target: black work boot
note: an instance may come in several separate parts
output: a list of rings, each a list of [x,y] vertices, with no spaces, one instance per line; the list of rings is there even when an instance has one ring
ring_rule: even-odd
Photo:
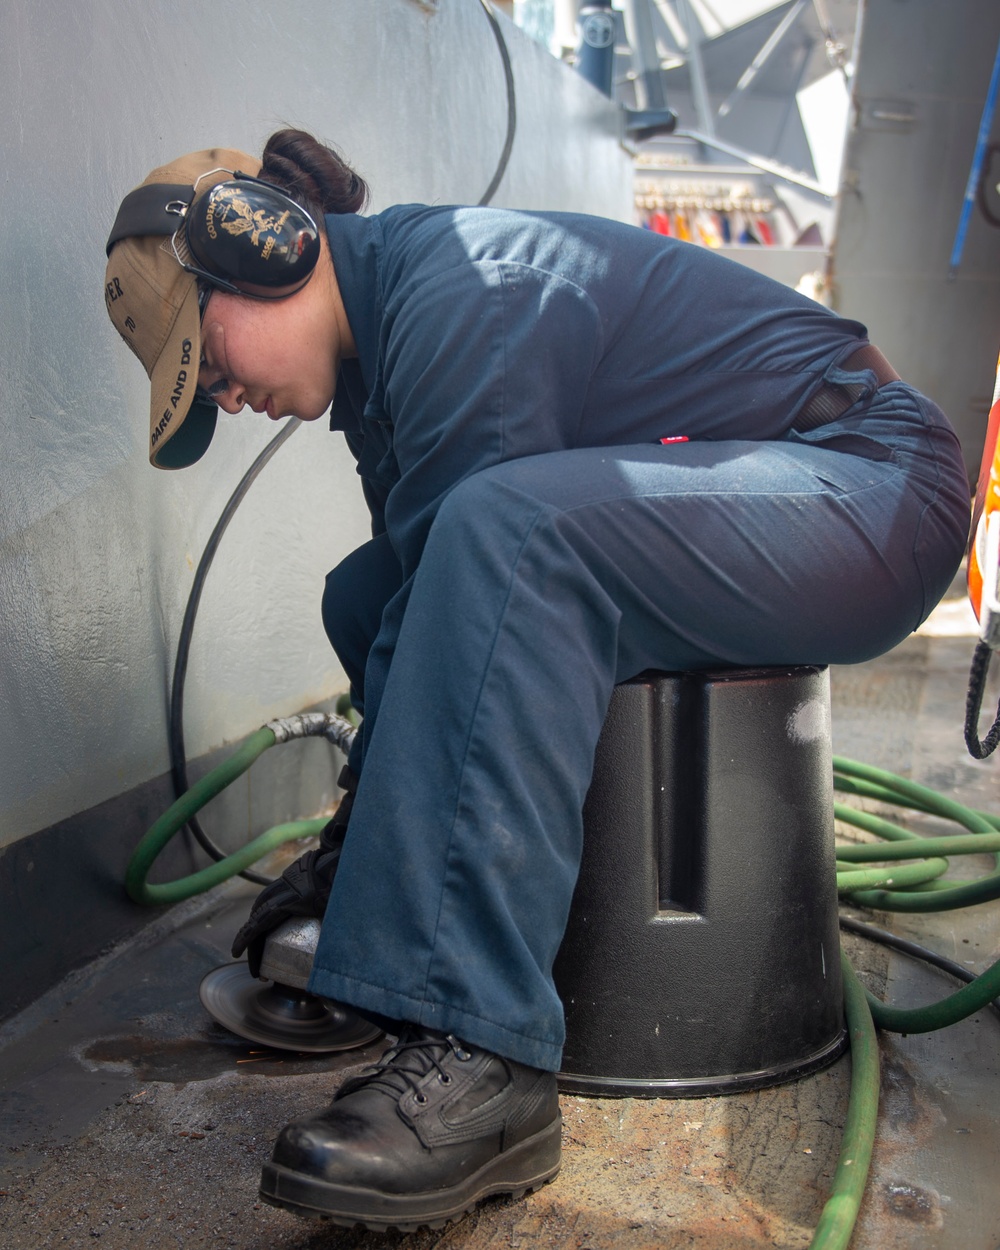
[[[294,1121],[283,1130],[262,1175],[260,1194],[265,1201],[303,1216],[325,1218],[345,1227],[361,1224],[370,1230],[435,1228],[461,1216],[487,1195],[502,1193],[518,1196],[554,1178],[560,1164],[561,1126],[555,1075],[511,1061],[430,1030],[407,1026],[399,1040],[374,1067],[345,1083],[326,1110]]]

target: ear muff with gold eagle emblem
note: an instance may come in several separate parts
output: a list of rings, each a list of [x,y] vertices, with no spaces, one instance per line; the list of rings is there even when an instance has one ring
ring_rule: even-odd
[[[141,186],[124,198],[107,243],[107,254],[120,239],[153,235],[169,236],[178,263],[187,271],[211,285],[230,292],[261,298],[282,298],[303,286],[314,270],[320,254],[319,228],[309,211],[271,184],[237,171],[213,170],[233,174],[232,180],[217,183],[199,194],[196,185],[157,183]]]

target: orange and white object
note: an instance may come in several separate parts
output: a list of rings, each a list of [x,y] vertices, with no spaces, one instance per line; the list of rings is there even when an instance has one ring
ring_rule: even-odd
[[[969,597],[980,624],[980,639],[993,650],[1000,650],[1000,600],[998,596],[998,571],[1000,567],[1000,440],[1000,360],[998,360],[996,384],[991,407],[972,516],[972,532],[967,569],[967,580]]]

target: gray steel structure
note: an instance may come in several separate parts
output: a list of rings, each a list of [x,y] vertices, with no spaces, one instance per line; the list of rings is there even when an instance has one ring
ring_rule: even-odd
[[[1000,6],[993,0],[863,0],[857,66],[853,82],[853,118],[844,157],[835,242],[830,260],[833,302],[838,311],[866,322],[873,337],[900,373],[941,404],[959,432],[971,480],[978,472],[1000,345],[1000,232],[976,209],[970,222],[961,265],[955,278],[949,278],[949,264],[1000,33]],[[1000,140],[1000,117],[993,118],[991,141]],[[988,190],[999,208],[994,186]],[[1000,170],[994,163],[994,184]]]

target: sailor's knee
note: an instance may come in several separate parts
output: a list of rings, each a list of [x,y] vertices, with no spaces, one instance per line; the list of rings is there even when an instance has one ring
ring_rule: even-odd
[[[519,524],[523,518],[537,515],[540,502],[522,487],[517,470],[517,462],[509,462],[487,468],[468,477],[454,487],[442,502],[434,523],[434,530],[468,534],[481,530],[496,533],[498,527],[510,523]]]

